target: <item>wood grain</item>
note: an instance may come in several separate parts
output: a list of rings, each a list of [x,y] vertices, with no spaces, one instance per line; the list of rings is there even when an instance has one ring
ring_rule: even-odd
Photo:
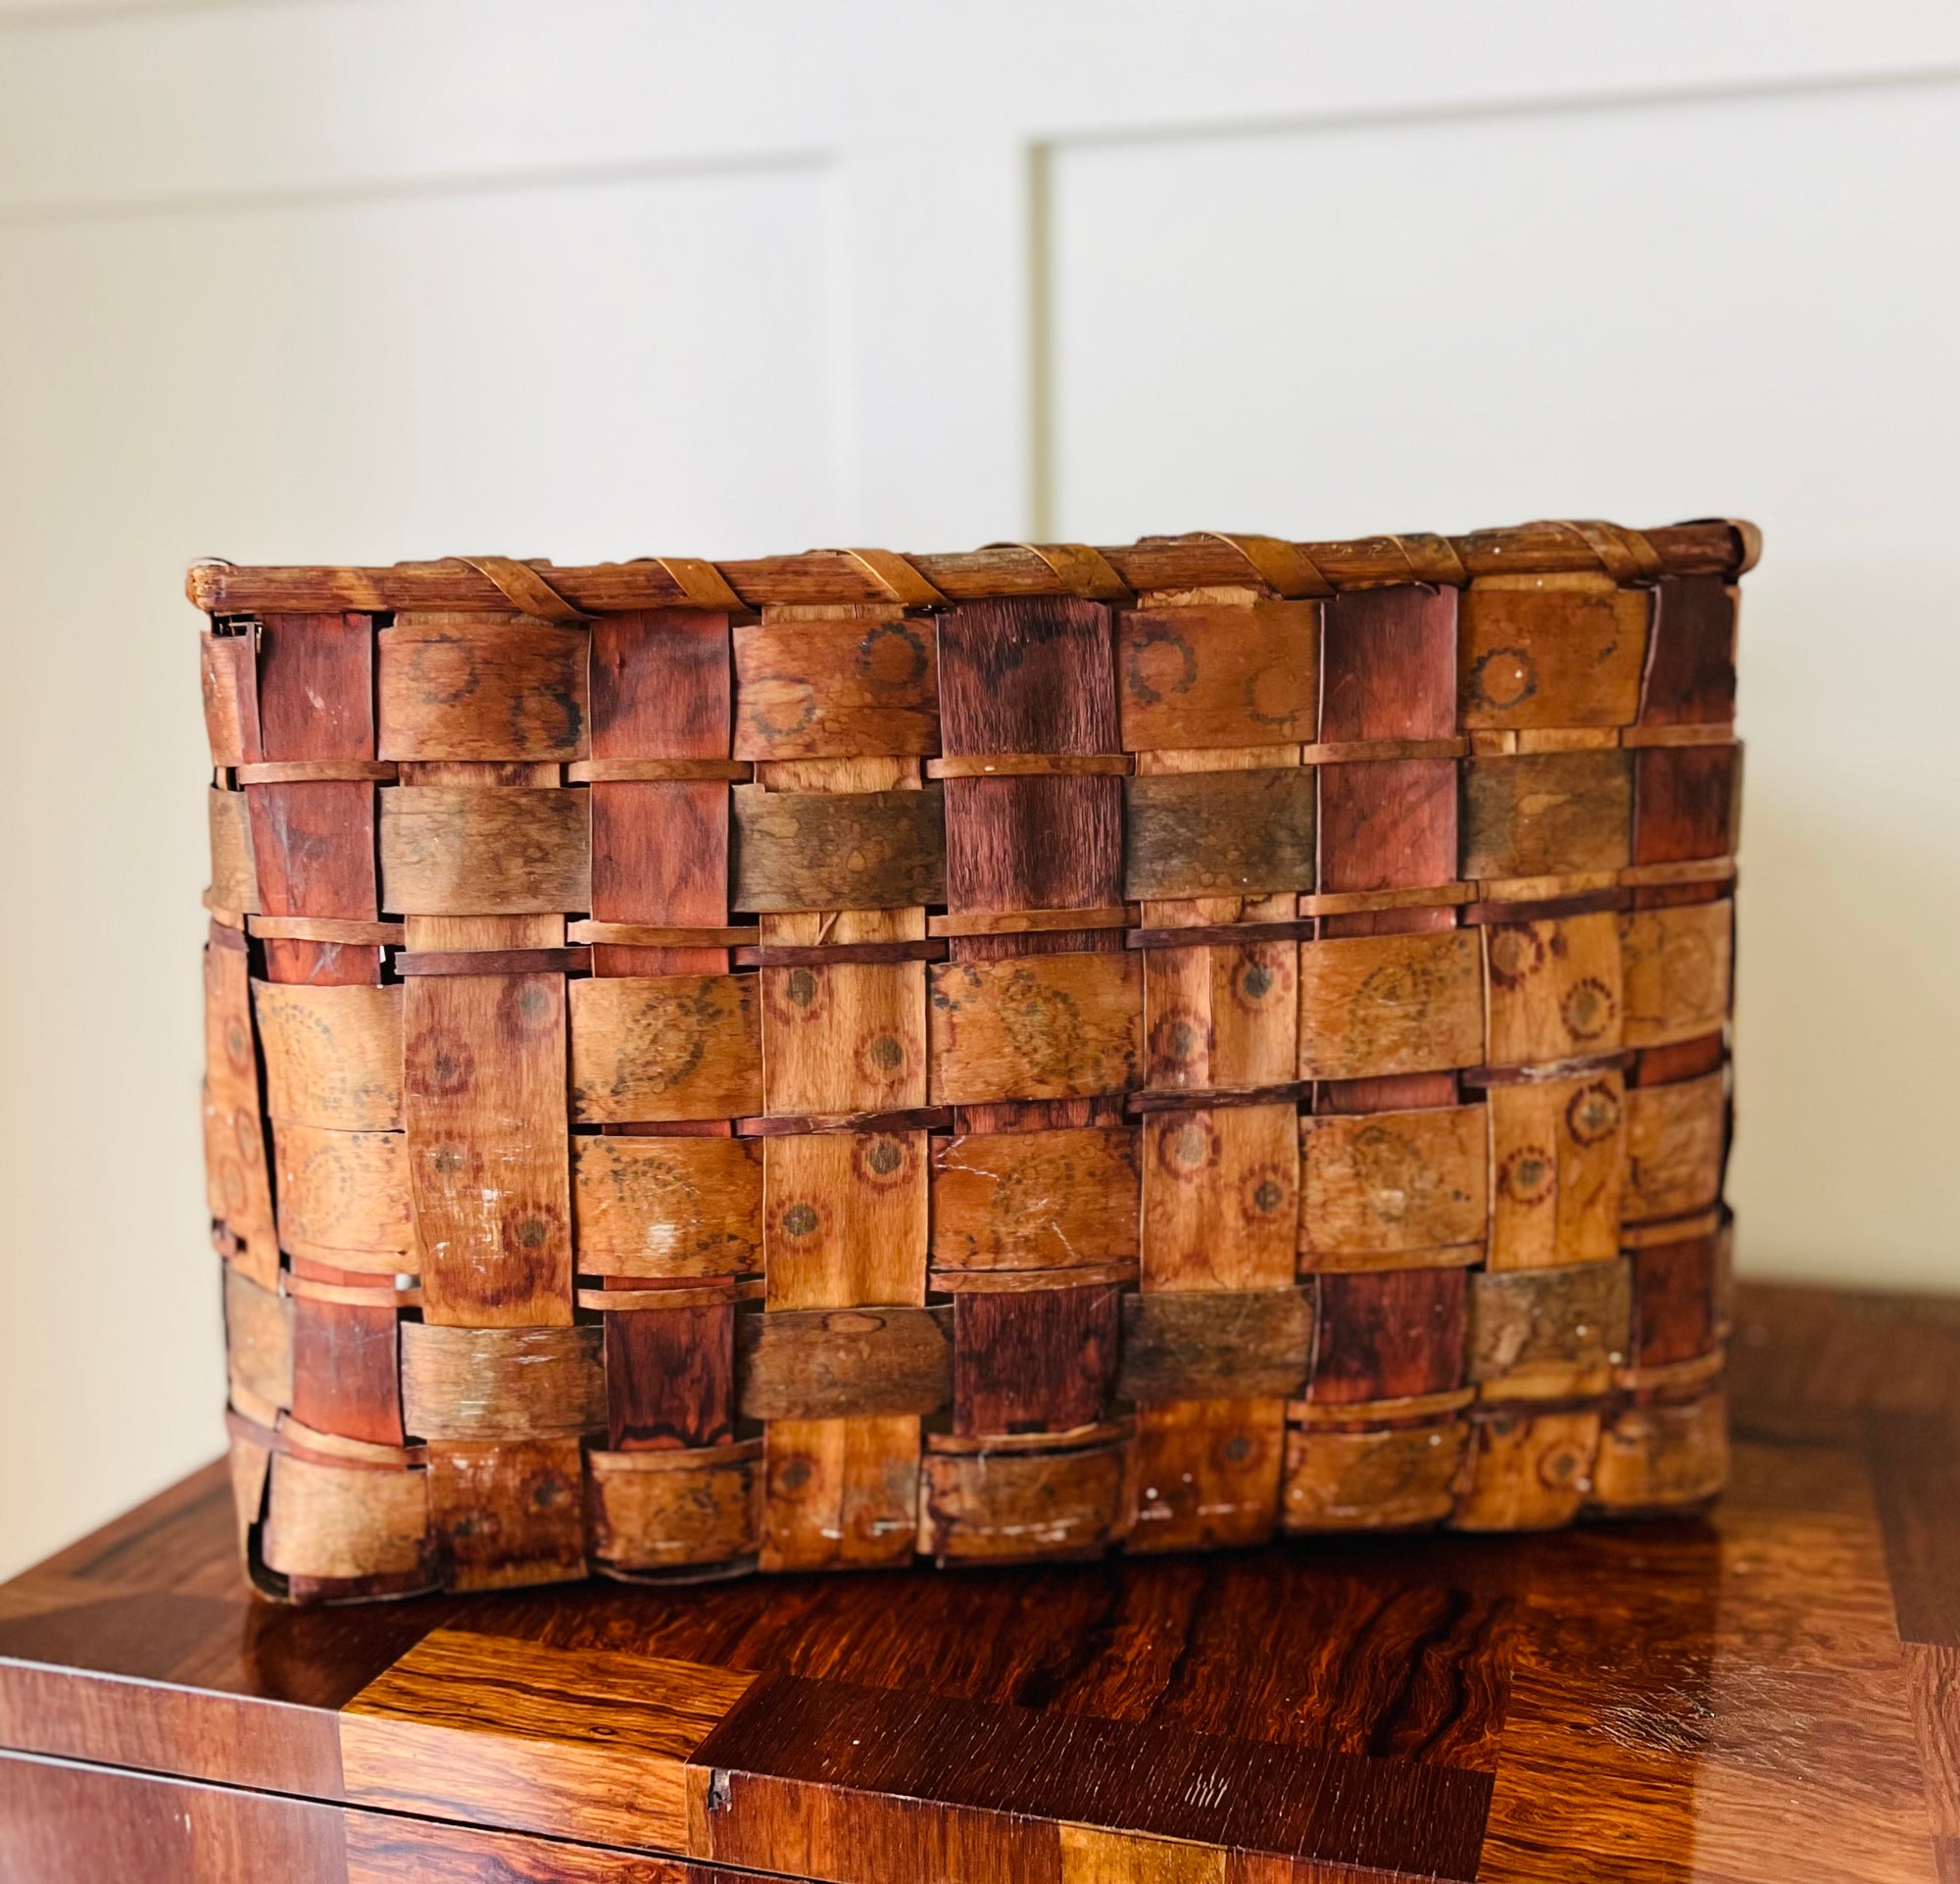
[[[293,1304],[290,1299],[261,1285],[228,1264],[224,1266],[222,1286],[228,1379],[232,1404],[270,1425],[278,1411],[291,1405],[293,1378]]]
[[[1480,574],[1590,570],[1645,564],[1656,572],[1736,575],[1754,566],[1762,547],[1755,526],[1736,520],[1712,520],[1642,530],[1645,555],[1636,560],[1617,528],[1549,521],[1448,537],[1380,535],[1352,541],[1281,545],[1282,553],[1303,553],[1325,586],[1337,589],[1461,581]],[[198,607],[219,616],[283,607],[496,609],[510,604],[489,577],[460,559],[371,569],[244,568],[220,562],[198,563],[186,573],[186,593]],[[854,551],[817,551],[711,566],[744,606],[857,605],[877,616],[895,613],[890,586]],[[1245,551],[1215,533],[1197,532],[1098,549],[1120,582],[1133,591],[1187,590],[1248,582]],[[955,602],[1004,594],[1054,598],[1071,592],[1066,579],[1029,545],[1000,544],[977,552],[914,555],[906,560],[939,594]],[[587,612],[664,609],[689,602],[691,591],[680,576],[656,559],[590,567],[533,564],[570,603]]]
[[[1285,1400],[1303,1392],[1313,1348],[1313,1305],[1310,1286],[1248,1291],[1149,1290],[1122,1298],[1122,1363],[1115,1391],[1119,1398],[1140,1402],[1207,1401],[1243,1398]]]
[[[1319,605],[1309,602],[1255,602],[1243,606],[1197,606],[1125,612],[1118,617],[1121,742],[1126,750],[1239,746],[1278,742],[1311,742],[1319,720]]]
[[[863,793],[775,791],[753,785],[736,785],[731,795],[736,831],[732,908],[743,911],[793,911],[898,908],[947,902],[945,816],[942,789],[930,780],[923,787]]]
[[[941,707],[946,753],[959,756],[993,753],[1106,753],[1120,749],[1111,610],[1102,604],[1069,598],[1001,598],[957,608],[939,618]]]
[[[1119,1358],[1118,1289],[1101,1281],[1060,1287],[962,1291],[954,1297],[953,1430],[962,1436],[1070,1431],[1099,1421],[1113,1386]]]
[[[318,1578],[359,1578],[420,1575],[427,1562],[429,1510],[427,1474],[419,1470],[380,1471],[305,1460],[288,1454],[273,1455],[263,1548],[265,1564],[281,1574]]]
[[[1609,1072],[1570,1079],[1493,1087],[1489,1094],[1493,1174],[1490,1265],[1493,1269],[1524,1268],[1608,1259],[1615,1253],[1625,1181],[1628,1100],[1619,1074]]]
[[[1466,729],[1614,727],[1635,721],[1646,664],[1650,592],[1641,588],[1618,588],[1609,575],[1575,574],[1479,577],[1462,593],[1459,608],[1460,724]]]
[[[1455,1510],[1455,1488],[1471,1434],[1467,1420],[1444,1419],[1386,1426],[1288,1428],[1282,1516],[1286,1530],[1303,1532],[1408,1529],[1441,1523]]]
[[[1279,1288],[1293,1278],[1299,1208],[1297,1112],[1291,1105],[1257,1106],[1152,1113],[1143,1122],[1141,1151],[1142,1184],[1141,1275],[1146,1289],[1248,1290]]]
[[[405,1440],[399,1382],[398,1316],[384,1284],[379,1305],[369,1306],[299,1296],[292,1298],[292,1412],[303,1424],[317,1432],[385,1446],[400,1446]]]
[[[580,1445],[576,1436],[516,1440],[435,1440],[427,1448],[431,1533],[445,1588],[463,1592],[516,1588],[581,1576],[586,1567]]]
[[[759,1109],[785,1116],[869,1114],[916,1109],[927,1103],[926,964],[836,963],[827,966],[767,968],[760,970],[763,1098]]]
[[[264,757],[258,719],[256,638],[249,634],[210,632],[200,635],[200,667],[201,696],[213,767],[229,768]]]
[[[1125,843],[1123,894],[1132,898],[1178,898],[1313,890],[1316,882],[1315,771],[1311,768],[1200,771],[1136,776],[1124,783]]]
[[[921,1432],[917,1414],[862,1414],[817,1419],[771,1417],[764,1432],[765,1471],[759,1561],[764,1570],[785,1571],[906,1565],[911,1562],[918,1522]],[[950,1361],[946,1386],[950,1398]]]
[[[1462,767],[1461,874],[1468,879],[1554,877],[1618,869],[1635,860],[1631,837],[1634,794],[1632,756],[1617,752],[1581,751],[1517,755],[1468,760]]]
[[[717,781],[617,781],[595,784],[588,789],[591,826],[591,913],[597,921],[647,926],[714,929],[729,925],[730,808],[728,789]]]
[[[514,1441],[531,1437],[573,1437],[603,1428],[606,1414],[605,1381],[600,1357],[600,1329],[590,1326],[541,1328],[459,1327],[406,1321],[400,1332],[403,1417],[409,1433],[426,1440]]]
[[[1569,1523],[1580,1509],[1598,1450],[1601,1421],[1597,1412],[1504,1412],[1472,1421],[1472,1438],[1454,1522],[1465,1530],[1510,1530],[1549,1528]]]
[[[811,1310],[874,1305],[922,1307],[925,1299],[929,1198],[926,1134],[915,1131],[825,1132],[771,1138],[765,1141],[763,1174],[763,1252],[767,1310]]]
[[[1623,1516],[1680,1510],[1715,1496],[1728,1480],[1730,1464],[1727,1396],[1718,1391],[1679,1405],[1635,1406],[1615,1412],[1603,1425],[1586,1509],[1591,1512]]]
[[[1615,1052],[1622,1046],[1624,1019],[1621,942],[1618,918],[1608,912],[1540,921],[1493,923],[1483,928],[1489,1010],[1489,1058],[1491,1065],[1506,1066],[1553,1063]]]
[[[1655,584],[1651,641],[1642,694],[1640,722],[1642,726],[1718,725],[1734,718],[1736,691],[1736,647],[1739,590],[1718,576],[1676,576]]]
[[[490,617],[432,611],[401,613],[375,637],[380,758],[421,761],[568,761],[585,757],[591,740],[586,682],[590,631],[516,616]]]
[[[605,1364],[609,1445],[612,1452],[724,1447],[735,1440],[734,1308],[732,1297],[671,1306],[647,1306],[636,1293],[637,1306],[604,1314]],[[654,1301],[680,1291],[651,1291]]]
[[[209,893],[213,907],[238,915],[258,912],[262,908],[245,792],[214,787],[207,794],[207,823],[209,858]]]
[[[1445,1393],[1461,1385],[1464,1375],[1467,1292],[1465,1272],[1457,1268],[1415,1268],[1389,1272],[1324,1275],[1319,1278],[1316,1343],[1309,1398],[1317,1404],[1342,1404]]]
[[[952,1309],[887,1308],[773,1312],[742,1317],[737,1325],[741,1413],[747,1418],[808,1422],[836,1421],[846,1416],[933,1413],[952,1400]]]
[[[896,611],[873,610],[873,619],[776,623],[736,628],[732,638],[736,682],[733,756],[739,759],[787,759],[884,753],[922,755],[940,751],[939,647],[930,623],[901,618]]]
[[[1456,731],[1457,589],[1405,584],[1340,592],[1324,604],[1320,740],[1327,743],[1383,740],[1423,740],[1449,736]]]
[[[1732,1001],[1734,902],[1725,899],[1685,907],[1633,911],[1619,917],[1625,1017],[1623,1036],[1629,1047],[1647,1048],[1703,1037],[1723,1026]]]
[[[1468,1375],[1490,1399],[1559,1399],[1604,1390],[1609,1369],[1625,1361],[1632,1341],[1632,1283],[1629,1263],[1623,1260],[1497,1273],[1480,1273],[1469,1277]]]
[[[718,1574],[731,1565],[752,1567],[758,1541],[761,1492],[760,1440],[746,1440],[724,1447],[640,1451],[628,1453],[587,1452],[586,1459],[591,1553],[596,1566],[613,1575],[664,1578],[700,1569]]]
[[[330,1131],[284,1121],[273,1126],[278,1233],[283,1248],[349,1269],[375,1270],[390,1274],[415,1268],[413,1228],[405,1133]]]
[[[1723,1319],[1718,1236],[1712,1232],[1638,1248],[1633,1253],[1633,1337],[1630,1351],[1637,1366],[1650,1368],[1690,1360],[1709,1352],[1717,1345]]]
[[[665,1278],[713,1276],[759,1269],[761,1262],[762,1146],[731,1138],[577,1136],[572,1139],[572,1168],[578,1266],[585,1274]]]
[[[1323,1079],[1377,1077],[1479,1065],[1485,1057],[1483,967],[1478,933],[1451,928],[1433,933],[1345,937],[1302,944],[1299,951],[1300,1012],[1300,1077]]]
[[[1391,759],[1321,765],[1313,769],[1318,783],[1316,886],[1320,892],[1366,892],[1447,885],[1458,877],[1458,765],[1448,759]]]
[[[1067,1098],[1132,1090],[1142,1082],[1141,967],[1130,955],[1073,953],[1047,957],[933,966],[928,974],[929,1103],[974,1105],[995,1100]]]
[[[402,989],[398,986],[291,986],[260,981],[252,983],[252,1004],[265,1060],[268,1113],[275,1120],[339,1131],[388,1131],[402,1125]]]
[[[950,913],[1098,910],[1120,904],[1124,893],[1124,779],[1104,775],[1021,775],[949,778],[945,781],[946,834],[945,899]]]
[[[274,1287],[279,1266],[265,1119],[262,1115],[248,963],[243,937],[213,923],[204,955],[205,1084],[203,1098],[208,1203],[213,1218],[223,1223],[235,1244],[234,1263],[263,1287]]]
[[[1634,753],[1632,863],[1643,866],[1727,857],[1737,851],[1740,835],[1741,749],[1739,744],[1650,748]]]
[[[1377,1261],[1410,1262],[1423,1253],[1484,1243],[1490,1218],[1487,1108],[1468,1106],[1305,1117],[1298,1120],[1302,1195],[1298,1236],[1303,1268],[1371,1267]]]
[[[664,1590],[607,1586],[471,1600],[466,1627],[494,1639],[500,1671],[535,1648],[650,1657],[812,1683],[828,1776],[758,1837],[779,1866],[844,1810],[869,1876],[930,1874],[982,1810],[1024,1844],[1072,1824],[1127,1840],[1204,1845],[1137,1807],[1185,1768],[1147,1738],[1095,1758],[1102,1723],[1231,1741],[1257,1769],[1236,1796],[1264,1838],[1288,1819],[1270,1802],[1327,1795],[1325,1756],[1468,1775],[1477,1869],[1489,1877],[1670,1875],[1699,1866],[1745,1884],[1807,1874],[1928,1879],[1955,1766],[1939,1644],[1899,1640],[1945,1627],[1951,1413],[1960,1320],[1949,1302],[1750,1284],[1743,1287],[1736,1466],[1731,1493],[1702,1516],[1660,1524],[1592,1526],[1552,1537],[1340,1539],[1198,1562],[1171,1556],[953,1577],[890,1576]],[[6,1586],[0,1597],[0,1745],[120,1764],[114,1786],[165,1784],[145,1774],[201,1770],[239,1791],[241,1812],[333,1799],[341,1788],[333,1710],[456,1610],[440,1601],[293,1611],[255,1602],[235,1576],[228,1497],[219,1470]],[[392,1873],[524,1877],[657,1862],[648,1854],[387,1812]],[[1711,1413],[1694,1399],[1625,1409],[1601,1435],[1582,1507],[1692,1462]],[[92,1850],[119,1836],[124,1810],[109,1793],[23,1816],[8,1794],[0,1851]],[[1402,1463],[1449,1455],[1453,1413],[1396,1427],[1365,1408],[1342,1426],[1294,1425],[1289,1444],[1415,1439]],[[259,1876],[288,1849],[260,1830],[198,1833],[199,1877]],[[913,1750],[970,1743],[916,1711],[912,1697],[984,1710],[955,1802],[945,1765]],[[1019,1777],[1059,1763],[1076,1783],[1107,1770],[1106,1804],[1063,1819]],[[153,1848],[110,1843],[111,1874],[175,1876],[167,1821],[137,1815]],[[751,1751],[700,1768],[703,1816],[721,1771],[730,1802],[763,1761]],[[859,1768],[867,1691],[893,1742]],[[1404,1836],[1422,1832],[1443,1807],[1390,1804]],[[928,1783],[869,1794],[897,1772],[901,1747]],[[1210,1841],[1235,1865],[1275,1857]],[[1568,1487],[1558,1450],[1545,1450],[1553,1489]]]
[[[376,917],[375,802],[370,773],[375,770],[374,642],[371,618],[365,615],[275,615],[258,623],[258,715],[264,759],[275,764],[245,777],[261,900],[268,916],[370,921]],[[347,945],[305,937],[274,937],[265,944],[265,973],[271,982],[378,985],[381,955],[369,944]],[[283,768],[290,768],[290,782],[256,782]],[[315,768],[328,776],[308,778]]]
[[[1626,1095],[1626,1188],[1621,1207],[1622,1215],[1631,1222],[1658,1221],[1703,1210],[1719,1198],[1727,1144],[1726,1075],[1718,1071],[1690,1081],[1639,1088]]]
[[[1120,1126],[1028,1132],[958,1133],[932,1141],[930,1256],[935,1269],[1031,1269],[1133,1259],[1139,1254],[1139,1177],[1137,1132]]]
[[[565,983],[559,975],[419,977],[405,984],[405,1122],[425,1318],[433,1322],[503,1326],[569,1324],[571,1317],[571,1206],[563,1094],[566,1052]]]
[[[942,1562],[1009,1562],[1097,1553],[1127,1529],[1131,1514],[1123,1450],[1119,1444],[1101,1443],[1050,1451],[945,1453],[928,1450],[920,1463],[918,1551]]]
[[[349,1801],[404,1811],[612,1844],[681,1852],[687,1844],[683,1763],[751,1686],[754,1677],[711,1666],[604,1651],[552,1649],[453,1629],[437,1629],[348,1704],[341,1716],[342,1751]]]
[[[1145,1018],[1149,1057],[1146,1085],[1152,1090],[1258,1089],[1287,1084],[1297,1076],[1299,1001],[1297,947],[1287,940],[1145,949]]]
[[[1262,1748],[1167,1726],[1030,1710],[916,1693],[893,1694],[785,1675],[758,1685],[742,1710],[704,1745],[697,1759],[716,1779],[698,1793],[691,1851],[725,1862],[788,1862],[809,1874],[860,1884],[895,1876],[1057,1878],[1059,1824],[1108,1825],[1124,1776],[1141,1769],[1155,1776],[1150,1797],[1122,1807],[1123,1829],[1138,1835],[1463,1880],[1472,1876],[1488,1777],[1438,1765],[1389,1764],[1335,1752],[1294,1751],[1295,1785],[1274,1787]],[[858,1802],[872,1797],[918,1802],[919,1810],[869,1814]]]
[[[1133,1553],[1177,1552],[1251,1546],[1268,1542],[1276,1529],[1285,1440],[1284,1400],[1244,1397],[1244,1386],[1234,1384],[1230,1398],[1158,1402],[1138,1407],[1135,1467],[1138,1509],[1124,1549]]]
[[[518,914],[589,909],[591,845],[587,795],[584,791],[526,787],[490,789],[432,784],[402,784],[379,792],[381,899],[386,910],[409,915]]]
[[[602,1123],[722,1118],[761,1111],[761,1054],[756,983],[754,975],[679,974],[594,978],[569,985],[571,1114],[577,1120]]]

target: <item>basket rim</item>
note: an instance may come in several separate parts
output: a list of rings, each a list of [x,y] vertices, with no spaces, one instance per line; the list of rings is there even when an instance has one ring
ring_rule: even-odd
[[[1320,598],[1347,589],[1419,584],[1460,587],[1483,575],[1596,572],[1628,584],[1685,575],[1740,576],[1760,558],[1761,532],[1744,520],[1705,518],[1641,531],[1596,521],[1557,520],[1457,535],[1378,535],[1341,542],[1305,542],[1222,531],[1145,537],[1127,546],[1000,543],[965,553],[904,556],[881,550],[821,549],[791,555],[712,563],[681,556],[562,568],[545,559],[449,558],[380,567],[239,566],[215,558],[192,564],[184,585],[189,601],[214,618],[269,612],[436,610],[523,612],[564,620],[662,608],[701,608],[739,613],[773,606],[872,606],[931,609],[995,598],[1060,596],[1124,603],[1158,592],[1239,586],[1283,599]]]

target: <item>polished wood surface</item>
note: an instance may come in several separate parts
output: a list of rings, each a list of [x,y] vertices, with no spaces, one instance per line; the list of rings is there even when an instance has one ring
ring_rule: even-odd
[[[609,1584],[300,1611],[260,1602],[242,1586],[222,1467],[209,1468],[0,1589],[0,1878],[11,1884],[81,1880],[492,1880],[499,1884],[729,1884],[743,1873],[870,1884],[932,1878],[1039,1884],[1353,1884],[1364,1878],[1960,1882],[1960,1303],[1753,1284],[1743,1289],[1733,1357],[1737,1451],[1732,1491],[1706,1515],[1527,1536],[1417,1535],[947,1575],[896,1570],[668,1589]]]

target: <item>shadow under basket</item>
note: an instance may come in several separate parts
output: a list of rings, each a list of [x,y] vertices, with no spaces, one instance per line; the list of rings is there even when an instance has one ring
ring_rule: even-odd
[[[1726,1475],[1728,1045],[1740,753],[1733,735],[1738,577],[1756,560],[1753,528],[1714,520],[1639,532],[1588,521],[1333,544],[1213,534],[912,557],[852,549],[716,565],[681,557],[569,569],[485,557],[368,569],[194,567],[211,753],[206,1144],[228,1337],[231,1455],[242,1547],[260,1589],[302,1603],[612,1576],[667,1582],[761,1571],[1013,1562],[1255,1545],[1282,1533],[1529,1528],[1698,1506]]]

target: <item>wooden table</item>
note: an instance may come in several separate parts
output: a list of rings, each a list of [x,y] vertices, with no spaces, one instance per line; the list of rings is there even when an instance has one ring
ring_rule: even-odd
[[[0,1879],[341,1884],[341,1880],[724,1884],[742,1872],[887,1884],[933,1878],[1058,1884],[1266,1884],[1314,1879],[1960,1879],[1960,1304],[1757,1285],[1745,1291],[1735,1352],[1738,1443],[1733,1492],[1710,1517],[1501,1540],[1425,1535],[1050,1569],[768,1579],[668,1591],[605,1585],[336,1610],[285,1611],[252,1599],[238,1580],[222,1469],[210,1467],[0,1590]]]

